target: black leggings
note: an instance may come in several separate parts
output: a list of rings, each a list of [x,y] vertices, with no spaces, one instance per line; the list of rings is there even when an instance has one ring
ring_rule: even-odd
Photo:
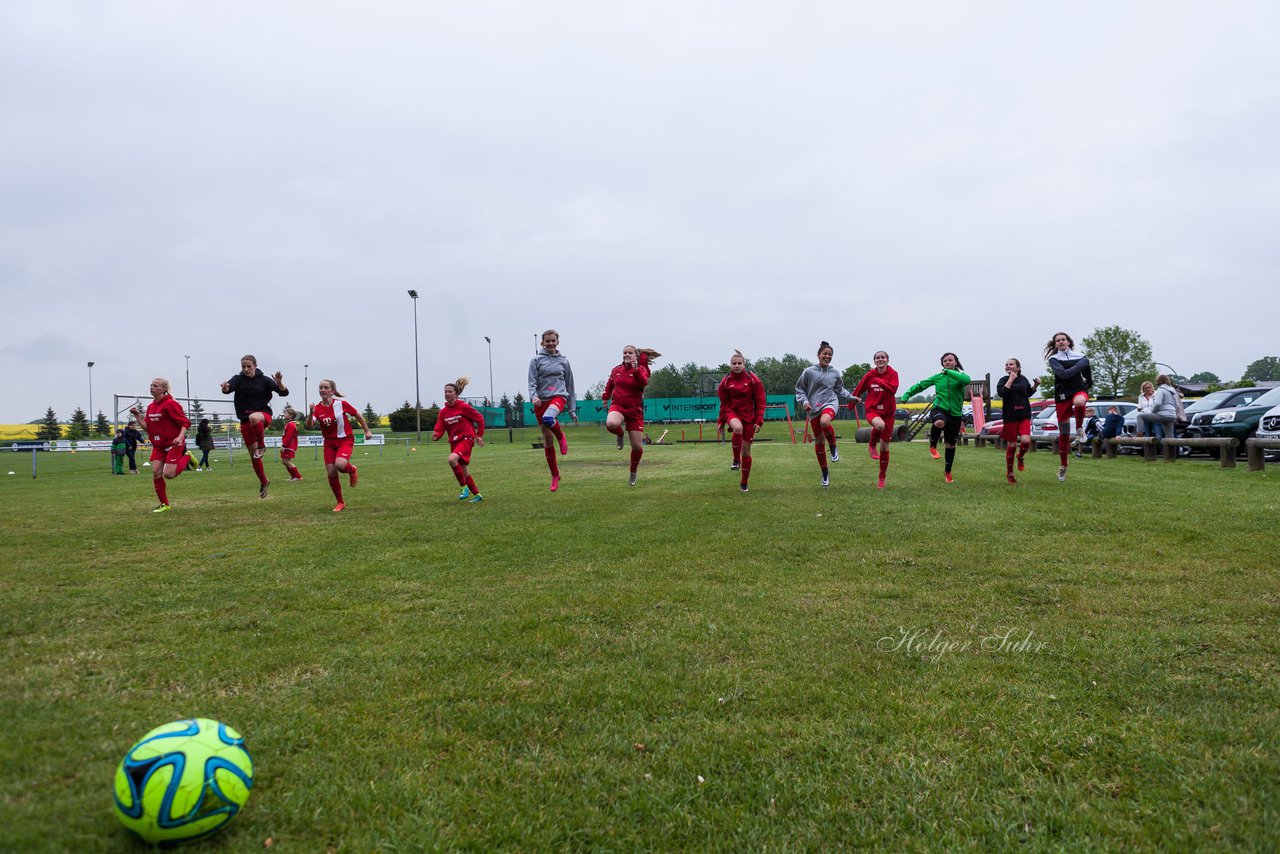
[[[952,415],[944,411],[935,409],[929,416],[932,423],[930,435],[930,445],[936,447],[939,437],[944,436],[946,445],[953,446],[957,443],[962,423],[962,417],[956,415]],[[944,425],[941,429],[935,424],[939,420],[944,420]]]

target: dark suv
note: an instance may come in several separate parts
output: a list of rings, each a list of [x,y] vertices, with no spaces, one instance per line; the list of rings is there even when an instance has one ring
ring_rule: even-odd
[[[1187,431],[1188,437],[1225,438],[1236,438],[1239,444],[1238,452],[1243,454],[1245,441],[1256,433],[1262,416],[1271,408],[1280,404],[1280,387],[1275,387],[1258,396],[1247,404],[1198,412],[1192,415]]]

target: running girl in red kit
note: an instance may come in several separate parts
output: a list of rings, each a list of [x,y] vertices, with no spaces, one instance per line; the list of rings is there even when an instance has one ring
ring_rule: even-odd
[[[186,469],[196,467],[196,459],[186,450],[185,437],[186,431],[191,425],[182,407],[169,393],[170,385],[166,378],[154,378],[149,387],[153,400],[143,413],[137,404],[130,410],[138,422],[143,425],[152,446],[150,459],[153,476],[153,487],[160,502],[153,512],[160,513],[170,510],[165,481],[175,478]]]
[[[239,421],[244,447],[249,451],[253,469],[260,482],[260,498],[267,498],[269,483],[261,459],[263,455],[265,430],[270,426],[272,413],[270,403],[273,392],[283,397],[288,396],[290,390],[284,385],[281,372],[277,371],[273,376],[267,376],[258,367],[256,357],[248,354],[241,358],[241,371],[220,386],[224,394],[234,393],[234,408]]]
[[[722,438],[726,424],[733,434],[734,461],[732,468],[741,470],[740,489],[744,494],[749,491],[748,485],[752,463],[751,448],[753,437],[763,424],[765,410],[766,396],[763,383],[756,375],[745,368],[745,359],[741,351],[736,350],[730,361],[730,372],[718,383],[717,392],[721,405],[717,426],[717,437]]]
[[[324,457],[329,484],[338,502],[332,512],[341,512],[345,507],[339,476],[339,472],[347,472],[350,485],[353,489],[358,483],[357,467],[349,461],[354,449],[354,438],[351,431],[350,418],[354,418],[363,430],[366,441],[371,438],[371,432],[361,413],[341,396],[332,379],[323,379],[319,385],[320,402],[314,405],[306,421],[307,429],[314,429],[318,423],[324,438]]]
[[[282,411],[282,417],[287,420],[284,428],[280,453],[280,460],[290,475],[290,482],[302,481],[302,475],[293,462],[295,458],[298,445],[297,426],[296,420],[299,414],[290,406],[286,406]]]
[[[544,452],[551,475],[550,492],[557,492],[559,485],[560,475],[555,453],[557,444],[561,455],[569,453],[567,439],[558,421],[559,413],[567,411],[573,422],[577,425],[576,404],[572,371],[568,359],[558,351],[559,335],[553,328],[542,333],[541,346],[536,355],[531,359],[528,371],[529,399],[541,424]]]
[[[853,394],[863,400],[867,419],[872,429],[869,446],[869,454],[873,460],[878,460],[879,468],[877,488],[884,489],[890,453],[889,445],[893,436],[897,405],[896,397],[900,382],[897,372],[888,364],[889,358],[886,351],[876,351],[873,357],[874,367],[863,376]]]
[[[1005,363],[1006,376],[1000,378],[995,392],[1002,398],[1002,414],[1001,439],[1006,442],[1006,466],[1008,483],[1017,484],[1013,472],[1015,452],[1018,472],[1025,469],[1024,458],[1030,447],[1030,439],[1032,414],[1030,398],[1039,386],[1039,377],[1030,383],[1023,374],[1019,360],[1011,357]]]
[[[1089,359],[1081,353],[1074,351],[1074,341],[1066,332],[1058,332],[1047,342],[1044,354],[1055,377],[1055,407],[1059,430],[1058,443],[1061,463],[1058,473],[1058,481],[1065,481],[1067,472],[1070,447],[1070,421],[1074,414],[1078,441],[1083,444],[1084,438],[1083,426],[1088,395],[1093,381]]]
[[[640,349],[631,344],[623,347],[622,363],[612,370],[602,394],[602,400],[610,401],[605,428],[616,435],[618,450],[623,449],[624,433],[629,437],[631,447],[629,485],[634,486],[636,482],[638,465],[643,454],[644,426],[644,391],[650,376],[650,363],[660,357],[660,353],[649,348]]]
[[[853,396],[844,386],[840,372],[831,367],[833,349],[828,342],[822,341],[817,352],[818,364],[807,367],[797,381],[795,392],[797,403],[804,411],[814,434],[815,452],[821,473],[821,484],[825,489],[829,484],[829,472],[825,447],[829,447],[831,462],[839,461],[835,432],[832,423],[841,402],[852,402]]]
[[[440,410],[433,434],[433,439],[438,441],[447,431],[450,443],[448,462],[462,490],[458,496],[459,500],[470,499],[470,503],[482,502],[483,498],[468,470],[473,446],[483,447],[483,437],[485,430],[484,418],[479,412],[460,398],[462,391],[471,380],[465,376],[444,386],[445,405]]]

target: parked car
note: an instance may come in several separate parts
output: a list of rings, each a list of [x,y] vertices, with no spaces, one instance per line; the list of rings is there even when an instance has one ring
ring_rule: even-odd
[[[1263,414],[1256,432],[1256,437],[1262,439],[1280,440],[1280,404]],[[1264,457],[1269,461],[1280,461],[1280,451],[1267,450]]]
[[[1194,415],[1201,412],[1231,408],[1250,404],[1269,389],[1259,387],[1227,389],[1217,391],[1192,401],[1184,401],[1184,408],[1188,416],[1188,422],[1177,423],[1175,435],[1183,435]],[[1125,416],[1125,432],[1132,434],[1136,432],[1136,410]]]
[[[1059,431],[1055,408],[1050,406],[1042,409],[1032,420],[1031,431],[1031,440],[1038,447],[1046,447],[1051,449],[1056,446]],[[1136,403],[1129,401],[1092,401],[1087,405],[1094,409],[1099,420],[1104,419],[1108,408],[1114,405],[1123,417],[1136,411]],[[1070,437],[1074,439],[1076,431],[1074,417],[1068,423]]]
[[[1264,415],[1275,406],[1280,405],[1280,387],[1276,387],[1257,397],[1247,405],[1203,411],[1192,416],[1187,431],[1188,437],[1223,438],[1235,438],[1239,441],[1238,453],[1244,453],[1244,442],[1256,433]],[[1217,453],[1210,453],[1216,458]]]

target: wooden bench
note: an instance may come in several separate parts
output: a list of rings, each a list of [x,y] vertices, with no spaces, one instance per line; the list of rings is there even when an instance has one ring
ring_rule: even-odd
[[[1249,471],[1263,471],[1265,467],[1265,460],[1264,451],[1280,449],[1280,440],[1259,439],[1255,437],[1246,440],[1247,466]]]
[[[1156,450],[1158,440],[1151,436],[1123,436],[1106,440],[1106,455],[1108,459],[1116,459],[1120,447],[1141,447],[1143,452],[1143,458],[1145,462],[1153,462],[1157,459]]]
[[[1216,437],[1212,438],[1168,438],[1160,440],[1164,462],[1175,462],[1178,456],[1177,450],[1180,446],[1195,449],[1217,448],[1221,468],[1233,468],[1236,464],[1236,449],[1239,443],[1235,438]]]

